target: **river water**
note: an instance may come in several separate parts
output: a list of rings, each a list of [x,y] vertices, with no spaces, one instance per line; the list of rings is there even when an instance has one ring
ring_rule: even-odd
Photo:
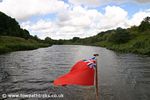
[[[53,87],[52,81],[59,76],[69,71],[73,64],[74,64],[79,60],[92,57],[93,53],[97,53],[101,56],[98,57],[98,67],[99,89],[100,99],[103,100],[150,100],[150,57],[146,56],[131,54],[125,54],[117,53],[107,49],[99,47],[88,46],[72,45],[56,45],[46,48],[41,48],[36,50],[26,51],[19,51],[6,54],[0,56],[0,100],[3,94],[9,95],[7,94],[63,94],[63,98],[23,98],[19,97],[15,98],[6,97],[7,100],[48,100],[95,100],[95,87],[93,86],[89,87],[77,86]]]

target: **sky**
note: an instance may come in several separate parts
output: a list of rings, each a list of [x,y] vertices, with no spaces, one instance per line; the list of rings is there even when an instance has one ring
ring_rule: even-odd
[[[95,35],[100,32],[113,29],[116,29],[117,27],[128,28],[134,25],[138,26],[145,17],[150,16],[150,0],[0,0],[0,11],[1,11],[10,16],[18,21],[20,25],[23,29],[27,29],[30,33],[32,35],[37,35],[39,38],[44,39],[45,37],[49,37],[53,39],[70,39],[74,37],[78,37],[82,38],[91,36]]]

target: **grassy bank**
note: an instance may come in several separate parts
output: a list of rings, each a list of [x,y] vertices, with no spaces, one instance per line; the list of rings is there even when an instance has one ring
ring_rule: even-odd
[[[84,38],[83,39],[75,38],[71,40],[65,41],[64,44],[70,44],[75,45],[73,44],[80,45],[90,45],[104,47],[108,49],[114,50],[119,52],[128,53],[134,53],[138,54],[149,55],[150,57],[150,31],[149,29],[145,31],[140,31],[139,32],[138,27],[134,28],[130,28],[125,30],[126,29],[113,30],[104,32],[92,37]]]
[[[94,43],[94,45],[108,48],[109,49],[121,52],[130,53],[128,52],[133,53],[148,55],[150,56],[150,34],[147,32],[143,33],[138,35],[134,38],[125,43],[117,44],[112,42],[106,41],[102,41]]]
[[[35,40],[31,39],[25,40],[27,39],[16,37],[4,36],[0,36],[0,54],[1,54],[14,51],[27,50],[31,50],[36,49],[42,47],[46,47],[51,46],[45,43],[41,43]]]

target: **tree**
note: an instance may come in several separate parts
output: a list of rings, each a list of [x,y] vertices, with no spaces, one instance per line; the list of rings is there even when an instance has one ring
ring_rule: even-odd
[[[78,37],[73,37],[72,42],[75,42],[81,38]]]
[[[120,28],[118,28],[115,33],[114,33],[109,37],[109,41],[112,42],[120,44],[120,43],[124,43],[128,42],[131,38],[131,36],[127,30]]]
[[[2,12],[0,12],[0,35],[3,36],[10,36],[21,37],[26,39],[31,38],[33,38],[33,36],[31,36],[27,30],[21,28],[19,24],[15,19],[8,16]]]
[[[33,39],[39,41],[40,40],[37,35],[34,35]]]
[[[50,37],[46,37],[44,41],[47,43],[52,43],[53,41]]]
[[[150,30],[150,17],[146,17],[141,23],[139,27],[139,31],[143,31]]]

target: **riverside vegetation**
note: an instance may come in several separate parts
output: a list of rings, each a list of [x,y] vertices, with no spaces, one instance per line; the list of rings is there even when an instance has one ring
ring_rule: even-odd
[[[36,36],[32,36],[27,30],[20,28],[20,27],[17,21],[14,19],[1,12],[0,13],[0,53],[4,53],[12,51],[23,50],[28,50],[35,49],[41,47],[45,47],[50,46],[54,44],[58,44],[61,45],[66,44],[85,45],[91,45],[105,47],[109,49],[110,49],[123,52],[128,52],[142,54],[149,55],[150,57],[150,17],[147,17],[144,19],[143,20],[139,26],[133,26],[129,28],[125,29],[119,28],[98,33],[97,35],[85,38],[74,37],[73,39],[67,40],[61,40],[63,39],[58,40],[54,40],[49,37],[47,37],[43,40],[40,39]]]

